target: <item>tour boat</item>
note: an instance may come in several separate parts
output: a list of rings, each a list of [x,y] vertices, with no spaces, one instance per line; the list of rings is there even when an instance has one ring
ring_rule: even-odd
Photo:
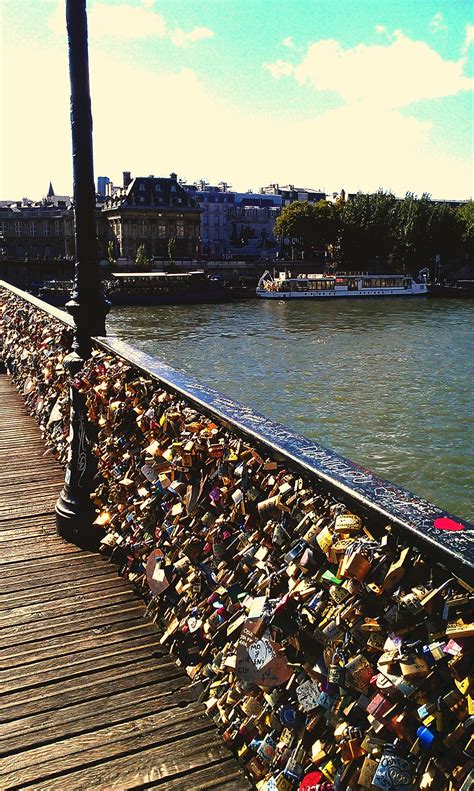
[[[312,299],[342,297],[414,296],[427,294],[427,285],[424,270],[420,272],[417,279],[410,275],[396,274],[379,275],[375,274],[301,274],[294,276],[288,271],[280,272],[276,278],[267,270],[259,280],[256,291],[257,297],[272,299],[290,299],[297,298]]]

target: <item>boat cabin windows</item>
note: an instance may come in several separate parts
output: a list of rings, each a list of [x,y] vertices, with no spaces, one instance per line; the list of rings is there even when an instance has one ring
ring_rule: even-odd
[[[335,280],[315,279],[297,278],[299,279],[285,280],[280,281],[278,285],[278,290],[284,292],[293,292],[322,291],[335,290]]]
[[[401,288],[403,284],[405,288],[405,280],[399,277],[393,276],[394,277],[387,276],[389,277],[363,277],[362,282],[362,287],[365,288],[377,289],[386,288]],[[410,283],[411,286],[411,280]]]
[[[320,291],[335,290],[335,281],[333,280],[316,279],[310,282],[310,289]]]

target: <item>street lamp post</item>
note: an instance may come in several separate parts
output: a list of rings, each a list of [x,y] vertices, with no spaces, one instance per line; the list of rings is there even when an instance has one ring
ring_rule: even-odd
[[[73,170],[73,196],[75,231],[75,274],[71,298],[66,306],[74,321],[74,337],[71,352],[64,361],[70,382],[70,446],[64,486],[55,508],[58,533],[68,540],[85,545],[93,543],[94,533],[92,526],[94,511],[90,496],[94,483],[96,468],[92,447],[95,437],[94,428],[88,419],[87,407],[84,395],[74,386],[74,380],[91,353],[93,336],[105,334],[105,318],[110,306],[103,295],[97,252],[92,134],[92,119],[89,80],[86,0],[66,0],[66,8],[71,96],[70,115],[71,119]]]

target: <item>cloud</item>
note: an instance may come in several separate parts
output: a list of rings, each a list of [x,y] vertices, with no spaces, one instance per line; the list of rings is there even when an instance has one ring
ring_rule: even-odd
[[[369,104],[382,108],[402,108],[416,101],[454,95],[473,88],[474,80],[463,75],[463,61],[446,61],[425,42],[412,40],[399,31],[395,31],[390,44],[360,45],[347,50],[336,39],[321,40],[310,44],[303,60],[296,67],[281,60],[263,66],[276,78],[293,75],[301,85],[308,85],[318,90],[332,92],[339,95],[347,104]]]
[[[292,36],[288,36],[282,41],[283,46],[287,47],[291,49],[295,47]]]
[[[166,34],[166,23],[163,17],[154,11],[124,4],[111,6],[104,3],[93,4],[88,14],[90,34],[96,37],[109,37],[121,40],[147,38],[164,38]]]
[[[263,68],[269,71],[275,79],[279,79],[285,76],[289,76],[293,73],[294,69],[293,65],[290,63],[279,59],[273,63],[267,63],[263,64]]]
[[[90,38],[97,41],[109,38],[121,41],[155,38],[161,39],[169,38],[175,46],[186,46],[191,43],[210,38],[214,36],[214,32],[208,28],[196,26],[191,31],[186,32],[179,28],[170,31],[163,16],[152,9],[155,0],[142,0],[142,7],[129,5],[125,3],[112,5],[102,2],[92,4],[88,13],[88,26]],[[59,2],[53,14],[49,17],[48,22],[50,29],[59,36],[64,36],[65,26],[65,15],[63,2]]]
[[[275,119],[241,110],[207,90],[206,85],[191,68],[165,74],[153,72],[92,47],[90,53],[92,108],[94,123],[94,159],[96,175],[107,175],[119,184],[121,170],[131,170],[133,175],[166,175],[174,171],[192,181],[204,177],[213,184],[226,179],[237,189],[258,188],[270,183],[300,183],[328,190],[376,190],[380,185],[402,195],[408,190],[431,193],[436,196],[457,198],[468,197],[472,190],[472,170],[468,161],[441,154],[433,145],[431,126],[386,107],[355,104],[334,109],[305,120],[286,118]],[[2,115],[10,121],[3,128],[2,194],[9,199],[27,194],[36,199],[44,194],[51,178],[58,194],[70,194],[72,185],[67,48],[33,46],[4,48],[11,75],[4,89]],[[31,73],[48,73],[48,92],[31,92]],[[281,140],[292,141],[286,157]],[[219,128],[219,138],[209,134],[209,128]],[[18,96],[28,95],[30,101],[18,103]]]
[[[436,33],[443,31],[447,31],[448,28],[444,20],[443,14],[441,12],[437,12],[429,24],[429,28],[431,32]]]
[[[87,12],[88,20],[88,28],[91,38],[112,38],[120,40],[148,38],[152,37],[159,38],[164,38],[166,34],[166,22],[161,15],[151,10],[151,3],[145,1],[141,7],[124,4],[111,5],[100,2],[91,5]],[[53,14],[49,17],[48,22],[50,29],[58,35],[64,35],[65,23],[64,3],[59,2]]]
[[[466,28],[466,35],[464,45],[464,50],[465,52],[474,41],[474,25],[468,25]]]
[[[181,28],[177,28],[170,34],[171,40],[175,46],[186,46],[191,43],[201,40],[212,38],[214,35],[213,31],[206,27],[195,27],[190,32],[186,33]]]

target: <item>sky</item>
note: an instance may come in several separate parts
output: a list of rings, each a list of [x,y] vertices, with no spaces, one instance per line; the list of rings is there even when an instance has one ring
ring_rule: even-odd
[[[389,190],[398,195],[430,193],[434,198],[463,199],[473,197],[474,13],[468,0],[219,0],[88,0],[90,78],[94,127],[94,172],[120,184],[124,169],[135,175],[167,176],[172,172],[191,183],[203,179],[213,184],[224,181],[237,190],[256,190],[273,182],[334,192]],[[65,0],[0,0],[0,200],[44,197],[51,180],[56,194],[72,194],[72,172]]]

